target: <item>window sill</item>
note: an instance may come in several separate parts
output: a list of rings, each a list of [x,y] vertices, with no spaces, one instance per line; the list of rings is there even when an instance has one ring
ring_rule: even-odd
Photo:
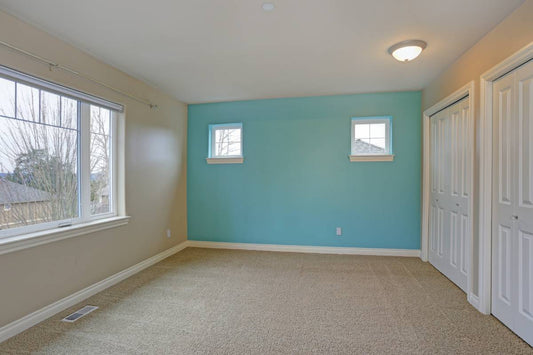
[[[49,243],[91,233],[120,226],[125,225],[129,222],[130,216],[118,216],[120,217],[115,217],[97,220],[81,224],[74,225],[66,227],[36,232],[4,238],[0,239],[0,255]]]
[[[388,154],[390,155],[349,155],[350,162],[389,162],[394,160],[394,155],[392,154]]]
[[[227,158],[206,158],[207,165],[208,164],[242,164],[245,158],[241,157],[229,157]]]

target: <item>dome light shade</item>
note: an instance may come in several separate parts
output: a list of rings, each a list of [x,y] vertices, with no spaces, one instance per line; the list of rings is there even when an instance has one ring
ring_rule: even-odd
[[[274,4],[269,2],[266,2],[262,4],[262,9],[265,11],[269,12],[274,10],[275,6]]]
[[[396,44],[392,46],[388,49],[389,54],[390,54],[397,60],[401,62],[407,62],[412,60],[418,57],[423,50],[427,45],[425,41],[419,40],[407,40],[409,41],[404,41]]]

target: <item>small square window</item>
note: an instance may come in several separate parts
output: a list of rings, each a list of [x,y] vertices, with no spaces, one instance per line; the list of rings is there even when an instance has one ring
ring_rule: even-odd
[[[237,158],[242,158],[242,123],[232,123],[230,124],[224,124],[210,125],[209,128],[210,137],[209,158],[213,159],[228,158],[226,159]]]
[[[391,121],[390,117],[372,117],[368,118],[353,118],[351,128],[351,156],[371,156],[390,155],[392,154],[391,143]]]

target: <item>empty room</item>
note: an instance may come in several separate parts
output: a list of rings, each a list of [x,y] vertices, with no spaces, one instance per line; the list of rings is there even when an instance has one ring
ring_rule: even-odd
[[[533,354],[533,0],[151,0],[0,0],[0,354]]]

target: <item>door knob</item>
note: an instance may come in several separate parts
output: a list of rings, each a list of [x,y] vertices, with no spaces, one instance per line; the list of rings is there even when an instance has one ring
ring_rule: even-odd
[[[518,220],[519,216],[518,218],[518,215],[512,215],[512,219],[514,220]]]

